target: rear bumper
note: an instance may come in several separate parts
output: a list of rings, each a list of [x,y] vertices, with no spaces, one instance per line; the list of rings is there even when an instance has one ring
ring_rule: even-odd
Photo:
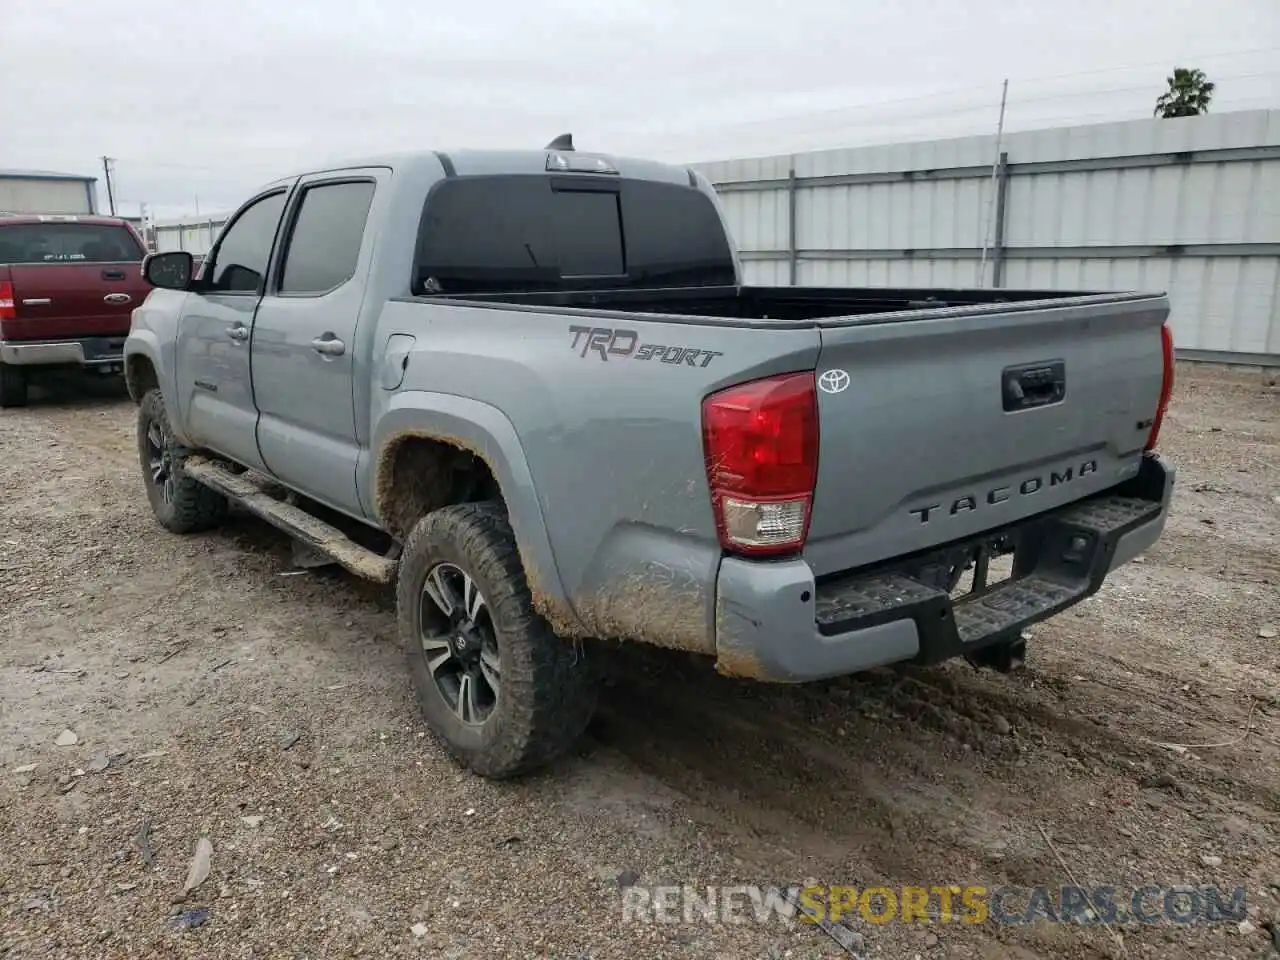
[[[122,365],[125,335],[113,337],[93,337],[37,341],[0,341],[0,362],[16,366],[33,366],[68,365],[89,366]]]
[[[1163,532],[1173,491],[1175,468],[1156,455],[1147,455],[1136,478],[1106,493],[992,532],[1015,540],[1014,578],[979,594],[954,602],[947,591],[908,575],[898,563],[817,581],[803,559],[764,564],[726,557],[719,570],[716,605],[716,668],[726,674],[793,683],[839,676],[896,662],[934,663],[1016,637],[1030,624],[1047,618],[1097,592],[1110,572],[1152,546]],[[913,569],[931,558],[917,557]]]

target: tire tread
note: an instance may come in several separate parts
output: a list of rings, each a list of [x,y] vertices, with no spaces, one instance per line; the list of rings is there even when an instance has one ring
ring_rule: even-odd
[[[397,592],[400,628],[409,658],[421,658],[413,614],[422,578],[438,556],[437,545],[452,541],[471,564],[470,574],[487,585],[486,597],[491,613],[503,628],[498,642],[509,647],[502,674],[504,708],[501,731],[479,750],[465,749],[436,731],[445,748],[457,760],[485,777],[504,779],[540,768],[568,750],[587,726],[596,704],[595,677],[580,646],[556,636],[545,620],[532,609],[532,600],[510,525],[501,503],[489,501],[452,505],[433,512],[418,522],[405,543]],[[433,690],[417,690],[419,699],[439,695]]]
[[[148,493],[156,519],[165,529],[177,534],[186,534],[204,531],[220,525],[228,513],[229,505],[226,497],[179,472],[174,481],[174,496],[168,504],[152,495],[152,489],[148,481]],[[139,407],[137,434],[140,463],[146,483],[147,429],[150,422],[159,421],[167,434],[169,428],[163,397],[158,388],[153,388],[146,393]]]

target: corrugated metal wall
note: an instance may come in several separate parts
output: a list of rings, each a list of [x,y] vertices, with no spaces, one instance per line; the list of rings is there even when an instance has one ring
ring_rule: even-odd
[[[196,255],[203,255],[208,253],[225,222],[225,217],[220,216],[212,219],[160,221],[154,225],[157,252],[185,250]]]
[[[1145,120],[1008,134],[1000,145],[1007,161],[992,175],[997,152],[994,136],[717,162],[697,166],[719,190],[749,282],[763,284],[962,287],[978,285],[984,239],[991,247],[982,285],[1067,290],[1139,289],[1168,292],[1180,356],[1280,362],[1280,111],[1252,111],[1176,120]]]

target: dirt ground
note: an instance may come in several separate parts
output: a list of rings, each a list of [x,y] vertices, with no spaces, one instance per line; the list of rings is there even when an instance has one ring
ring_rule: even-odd
[[[1249,920],[1187,926],[875,924],[849,914],[857,956],[908,958],[1264,957],[1280,899],[1280,640],[1263,636],[1280,624],[1280,391],[1258,374],[1183,366],[1162,449],[1180,468],[1174,513],[1164,538],[1143,560],[1119,571],[1097,597],[1035,629],[1026,671],[1008,677],[952,663],[789,689],[732,682],[680,656],[620,658],[600,717],[574,754],[547,773],[503,785],[462,774],[424,732],[411,700],[389,594],[331,570],[295,572],[285,538],[246,517],[213,534],[175,538],[153,523],[138,477],[131,402],[118,393],[68,384],[23,410],[0,413],[0,957],[317,957],[808,958],[850,956],[811,924],[623,923],[620,887],[629,883],[925,885],[1243,885]],[[200,837],[212,843],[211,875],[181,902],[189,864]]]

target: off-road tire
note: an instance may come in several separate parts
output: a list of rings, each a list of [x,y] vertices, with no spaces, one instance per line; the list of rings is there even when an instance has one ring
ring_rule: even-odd
[[[427,515],[414,526],[404,546],[398,573],[397,596],[399,631],[407,653],[411,681],[427,726],[456,760],[479,775],[495,779],[515,776],[542,767],[568,751],[585,729],[595,709],[598,691],[596,673],[582,645],[556,636],[546,621],[532,609],[531,596],[508,520],[499,502],[450,505]],[[501,667],[501,690],[493,713],[482,726],[466,726],[453,711],[430,674],[421,642],[421,599],[427,574],[441,561],[466,571],[485,597],[497,642]]]
[[[8,409],[26,406],[28,398],[28,383],[25,369],[21,367],[0,363],[0,408]]]
[[[226,498],[182,473],[180,463],[175,459],[171,468],[174,472],[169,500],[165,500],[163,486],[152,483],[148,434],[153,424],[158,424],[165,442],[172,449],[173,443],[162,394],[158,388],[153,388],[145,394],[139,408],[137,420],[137,441],[140,465],[147,494],[155,517],[163,528],[177,534],[189,534],[217,527],[225,518],[230,507]]]

